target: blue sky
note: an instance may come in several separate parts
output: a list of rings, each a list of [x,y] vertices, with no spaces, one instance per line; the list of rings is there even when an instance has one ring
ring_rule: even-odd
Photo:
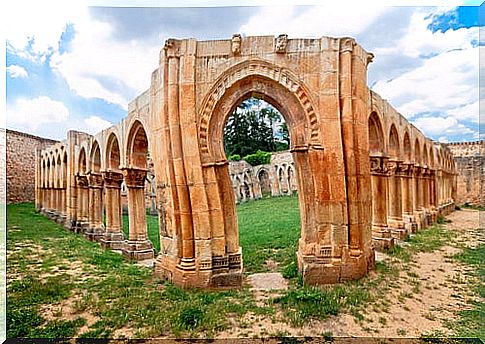
[[[18,1],[10,5],[7,17],[6,84],[7,127],[54,139],[65,139],[68,128],[94,133],[121,120],[125,116],[128,102],[149,87],[151,71],[157,67],[158,52],[168,37],[207,39],[230,38],[233,33],[252,35],[288,33],[289,37],[352,36],[367,50],[375,54],[374,62],[369,66],[368,84],[429,137],[444,142],[450,141],[475,140],[479,138],[478,35],[478,7],[469,6],[447,7],[383,7],[379,5],[369,5],[351,10],[345,4],[326,6],[220,7],[192,8],[154,8],[86,7],[82,3],[60,2],[53,7],[41,2],[30,2],[31,12],[24,11],[25,3]]]

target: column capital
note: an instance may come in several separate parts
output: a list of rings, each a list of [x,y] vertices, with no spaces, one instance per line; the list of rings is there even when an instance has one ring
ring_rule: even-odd
[[[101,173],[89,171],[91,172],[88,173],[89,187],[94,188],[102,188],[103,184],[103,178]]]
[[[389,159],[386,164],[387,166],[388,174],[392,175],[396,175],[400,174],[402,167],[402,161],[394,159]]]
[[[123,174],[126,184],[127,187],[132,188],[144,188],[145,184],[145,182],[148,170],[147,169],[135,168],[123,168],[122,170]]]
[[[76,178],[77,186],[82,187],[89,187],[89,183],[88,179],[86,175],[82,175],[78,173],[76,176]]]
[[[375,175],[379,175],[386,176],[389,174],[388,163],[388,157],[382,156],[370,156],[370,166],[371,174]]]
[[[102,174],[104,179],[105,185],[108,188],[117,188],[117,189],[121,188],[121,184],[123,180],[123,173],[109,170],[102,172]]]
[[[414,170],[414,164],[409,162],[402,162],[400,166],[401,166],[400,175],[402,176],[411,177]]]

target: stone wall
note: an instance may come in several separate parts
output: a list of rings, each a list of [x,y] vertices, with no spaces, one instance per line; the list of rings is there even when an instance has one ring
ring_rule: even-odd
[[[57,141],[7,129],[6,132],[6,169],[7,203],[30,202],[35,200],[35,166],[36,158],[35,153],[37,148],[43,149],[57,142]]]
[[[453,143],[447,145],[451,151],[454,157],[458,173],[457,182],[457,203],[460,204],[469,203],[469,204],[485,206],[485,200],[483,186],[483,176],[485,172],[484,155],[485,141]]]
[[[1,128],[0,129],[0,204],[4,204],[6,201],[5,175],[6,167],[6,140],[5,142],[6,136],[5,129]]]

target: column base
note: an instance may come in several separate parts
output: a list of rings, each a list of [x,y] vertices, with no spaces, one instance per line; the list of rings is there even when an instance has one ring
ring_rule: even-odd
[[[375,269],[375,254],[373,248],[366,252],[359,250],[355,250],[349,251],[348,247],[344,247],[342,251],[342,257],[322,257],[315,255],[304,255],[300,249],[297,253],[298,265],[299,270],[302,274],[303,280],[305,285],[319,285],[340,283],[346,281],[359,279],[363,277],[371,270]]]
[[[99,242],[102,248],[106,249],[119,250],[123,250],[124,246],[125,246],[126,242],[124,235],[122,232],[106,232],[101,235]]]
[[[378,251],[385,251],[393,248],[395,244],[395,240],[393,236],[390,228],[386,226],[377,225],[373,224],[372,227],[372,243],[374,248]]]
[[[159,254],[154,265],[154,275],[160,278],[168,280],[181,287],[212,288],[238,288],[242,286],[243,274],[242,272],[241,247],[238,252],[224,256],[215,256],[211,258],[203,259],[183,259],[177,262],[178,258],[163,254]]]
[[[82,234],[89,230],[89,224],[88,222],[84,220],[79,220],[81,221],[77,221],[76,224],[75,232],[78,233]]]
[[[404,220],[401,218],[388,218],[388,225],[391,231],[391,236],[396,239],[399,240],[404,240],[407,238],[408,234],[406,229],[405,226]]]
[[[93,227],[89,226],[85,232],[84,231],[84,236],[87,240],[95,242],[99,242],[101,238],[104,234],[105,232],[105,228],[101,226]]]
[[[420,210],[422,211],[415,211],[414,213],[414,217],[417,224],[417,230],[420,230],[426,227],[426,223],[424,211]]]
[[[403,218],[404,224],[407,234],[414,233],[418,232],[417,231],[417,223],[416,223],[414,215],[410,214],[403,214]]]
[[[129,240],[125,241],[122,249],[122,253],[124,257],[130,260],[138,261],[142,260],[153,259],[154,257],[154,251],[152,243],[148,240],[139,241],[137,240]]]

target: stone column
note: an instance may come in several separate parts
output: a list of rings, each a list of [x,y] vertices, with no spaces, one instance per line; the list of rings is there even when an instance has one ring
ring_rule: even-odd
[[[430,202],[429,187],[430,182],[429,167],[425,165],[422,172],[422,187],[421,185],[423,198],[422,200],[424,216],[424,220],[425,226],[427,226],[431,224]]]
[[[277,174],[273,168],[270,168],[269,172],[269,176],[271,189],[271,193],[272,197],[279,196],[281,195],[278,177]]]
[[[388,186],[388,158],[380,156],[370,156],[371,179],[372,199],[372,239],[375,248],[379,250],[386,250],[392,248],[394,245],[394,239],[391,234],[391,230],[388,226],[387,219],[388,212],[387,208]]]
[[[423,203],[423,174],[424,168],[416,163],[414,170],[414,194],[415,198],[414,213],[417,225],[419,230],[425,227],[425,219]]]
[[[389,182],[388,203],[388,225],[391,229],[391,233],[394,238],[403,240],[407,237],[402,215],[402,198],[401,175],[401,161],[393,160],[389,160],[388,163],[389,176],[388,178]]]
[[[437,201],[436,186],[436,170],[432,169],[430,169],[429,174],[429,200],[430,208],[431,220],[433,223],[436,222],[438,213]]]
[[[101,246],[104,248],[109,248],[115,250],[122,250],[125,244],[125,240],[122,228],[121,190],[121,186],[123,179],[122,173],[112,171],[103,172],[104,183],[106,191],[105,207],[106,211],[106,230],[100,240]]]
[[[129,168],[123,168],[123,175],[127,188],[128,192],[129,226],[129,237],[122,250],[124,256],[131,260],[139,260],[154,259],[154,250],[152,244],[147,237],[147,225],[146,218],[145,197],[144,192],[145,180],[147,173],[147,169]]]
[[[87,176],[78,174],[76,177],[77,191],[77,213],[76,232],[80,233],[84,233],[88,229],[89,225],[88,218],[89,194],[89,184]]]
[[[99,241],[105,230],[103,222],[103,205],[102,201],[103,187],[103,179],[101,173],[89,172],[88,176],[89,188],[88,190],[89,194],[89,203],[88,207],[89,211],[89,228],[84,234],[87,239],[91,241]]]
[[[414,217],[413,184],[413,180],[412,178],[414,165],[411,163],[401,163],[401,175],[400,173],[401,180],[402,198],[402,202],[403,218],[404,224],[407,234],[411,233],[415,233],[417,229],[417,225]]]

